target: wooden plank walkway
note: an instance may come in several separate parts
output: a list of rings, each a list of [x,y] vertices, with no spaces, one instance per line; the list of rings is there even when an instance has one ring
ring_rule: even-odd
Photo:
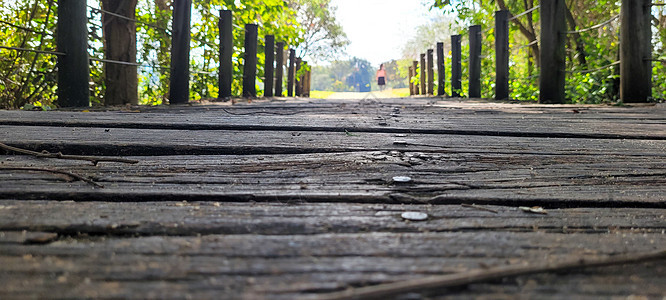
[[[523,298],[662,298],[666,296],[666,139],[666,104],[621,107],[556,105],[552,106],[470,101],[419,99],[258,101],[233,105],[195,105],[164,108],[130,107],[107,111],[0,111],[0,143],[40,152],[44,150],[76,155],[125,157],[139,161],[135,164],[66,160],[19,155],[0,149],[0,294],[0,298],[140,298],[309,299],[346,298],[369,287],[404,288],[388,295],[397,299]],[[441,279],[442,275],[467,277],[519,267],[537,270],[448,286],[418,286],[425,280]],[[647,254],[657,254],[631,263],[611,263],[605,267],[569,268],[558,271],[539,270],[544,265]],[[428,213],[427,221],[406,221],[400,214],[408,211]],[[90,179],[102,187],[44,169],[71,172]],[[542,206],[548,214],[525,213],[519,206]]]

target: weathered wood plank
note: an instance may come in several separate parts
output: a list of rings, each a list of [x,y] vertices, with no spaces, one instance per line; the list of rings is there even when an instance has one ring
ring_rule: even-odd
[[[662,233],[666,228],[665,209],[598,208],[550,209],[548,215],[529,214],[519,211],[517,207],[485,206],[497,211],[496,213],[455,205],[404,205],[324,203],[257,203],[179,202],[119,203],[107,202],[76,202],[1,200],[0,205],[0,231],[13,232],[24,237],[23,229],[29,232],[51,232],[63,235],[80,234],[101,234],[119,236],[132,235],[151,236],[156,235],[195,236],[201,234],[309,235],[331,233],[388,232],[468,232],[501,231],[562,233],[608,233],[627,232]],[[399,216],[406,211],[419,211],[429,214],[429,220],[422,222],[407,222]]]
[[[518,205],[536,204],[557,207],[577,205],[588,206],[638,206],[660,207],[664,205],[666,180],[663,158],[653,156],[591,155],[488,154],[396,152],[366,152],[290,155],[193,156],[139,157],[140,164],[128,165],[112,163],[95,166],[79,162],[40,159],[21,156],[2,157],[1,167],[39,167],[65,170],[92,178],[106,187],[100,190],[82,182],[71,182],[60,176],[43,172],[7,171],[0,172],[0,195],[5,198],[36,199],[127,201],[190,200],[231,201],[368,202],[391,203],[480,203]],[[402,184],[393,182],[393,176],[410,176],[413,182]]]
[[[279,131],[201,130],[196,131],[155,129],[133,129],[117,128],[113,129],[78,127],[0,126],[0,130],[5,144],[37,150],[60,151],[72,154],[84,152],[100,155],[167,155],[186,154],[190,155],[205,154],[265,154],[278,153],[282,154],[347,152],[354,151],[381,150],[443,152],[492,153],[497,152],[523,154],[538,153],[547,154],[622,154],[663,156],[666,149],[666,140],[625,140],[554,138],[502,136],[389,133],[358,132],[350,130],[340,132],[294,131],[289,130]]]
[[[485,102],[438,102],[427,99],[374,101],[255,102],[251,104],[139,109],[144,112],[0,112],[0,142],[37,150],[62,151],[72,154],[130,156],[141,161],[135,165],[78,162],[10,155],[0,157],[0,214],[0,298],[255,298],[280,299],[313,298],[322,293],[370,285],[514,264],[528,264],[652,251],[666,248],[666,191],[666,105],[622,107],[517,105]],[[456,298],[534,298],[663,297],[666,273],[663,260],[640,264],[586,269],[571,273],[524,276],[407,297]],[[105,186],[101,189],[54,173],[16,170],[22,167],[64,170],[86,176]],[[399,215],[406,210],[429,213],[427,222],[407,222]],[[516,206],[543,205],[548,215],[527,214]],[[460,203],[483,205],[498,213],[461,206]],[[410,176],[409,183],[394,182],[393,176]]]
[[[96,293],[110,297],[119,297],[131,292],[142,295],[168,283],[176,285],[167,289],[173,293],[205,293],[225,291],[236,297],[246,294],[271,298],[283,295],[294,296],[414,278],[430,274],[446,274],[494,266],[564,260],[576,257],[589,257],[646,251],[666,245],[662,234],[566,234],[496,232],[468,233],[387,233],[272,236],[250,235],[208,235],[197,237],[80,238],[68,238],[43,246],[1,245],[0,262],[9,267],[1,270],[0,277],[10,283],[0,288],[0,295],[38,295],[48,289],[62,297],[74,297]],[[661,261],[649,264],[624,266],[620,272],[611,273],[606,269],[593,269],[583,272],[588,279],[579,283],[564,283],[572,277],[556,280],[551,287],[573,285],[576,294],[601,293],[621,294],[629,291],[652,295],[659,293],[658,287],[663,286],[665,270]],[[637,277],[645,288],[642,292],[624,285],[609,287],[607,282],[618,282],[628,274]],[[513,284],[530,289],[530,284],[519,279]],[[534,289],[535,294],[549,294],[553,291]],[[491,292],[499,286],[482,285]],[[511,292],[505,287],[493,293]],[[32,284],[22,287],[22,279]],[[144,288],[137,286],[138,282],[146,284]],[[546,278],[562,276],[553,274]]]
[[[546,107],[538,106],[514,106],[484,103],[456,106],[451,103],[445,103],[438,106],[386,104],[375,103],[368,105],[356,103],[329,104],[235,106],[186,107],[177,112],[161,109],[149,110],[150,113],[99,112],[91,113],[61,112],[30,112],[0,111],[0,125],[24,125],[113,128],[141,128],[203,130],[281,130],[304,131],[329,131],[342,132],[346,129],[351,131],[450,134],[463,134],[509,136],[572,137],[591,138],[629,138],[666,139],[666,131],[663,126],[666,122],[666,105],[631,108],[571,106]]]

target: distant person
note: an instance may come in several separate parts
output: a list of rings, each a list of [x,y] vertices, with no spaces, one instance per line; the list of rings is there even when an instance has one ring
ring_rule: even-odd
[[[376,75],[377,81],[380,91],[382,91],[385,89],[386,85],[387,78],[386,71],[384,67],[384,64],[381,64],[379,70],[378,70]]]

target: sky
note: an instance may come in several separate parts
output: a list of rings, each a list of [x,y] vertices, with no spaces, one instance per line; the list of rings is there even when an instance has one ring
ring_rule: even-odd
[[[347,35],[351,43],[347,48],[347,54],[351,57],[355,56],[361,58],[366,59],[378,67],[380,63],[394,59],[400,59],[402,46],[416,33],[416,27],[427,23],[431,19],[443,13],[436,9],[429,11],[428,4],[434,2],[426,0],[332,0],[331,4],[337,7],[337,18]]]

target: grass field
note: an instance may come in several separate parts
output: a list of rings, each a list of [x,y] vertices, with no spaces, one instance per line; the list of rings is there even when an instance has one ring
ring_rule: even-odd
[[[380,98],[400,98],[409,96],[409,88],[403,88],[401,89],[390,89],[383,91],[372,91],[373,95]],[[344,93],[333,92],[329,91],[310,91],[310,98],[321,99],[327,99],[334,95],[334,98],[339,96]],[[353,94],[359,94],[358,92]]]

